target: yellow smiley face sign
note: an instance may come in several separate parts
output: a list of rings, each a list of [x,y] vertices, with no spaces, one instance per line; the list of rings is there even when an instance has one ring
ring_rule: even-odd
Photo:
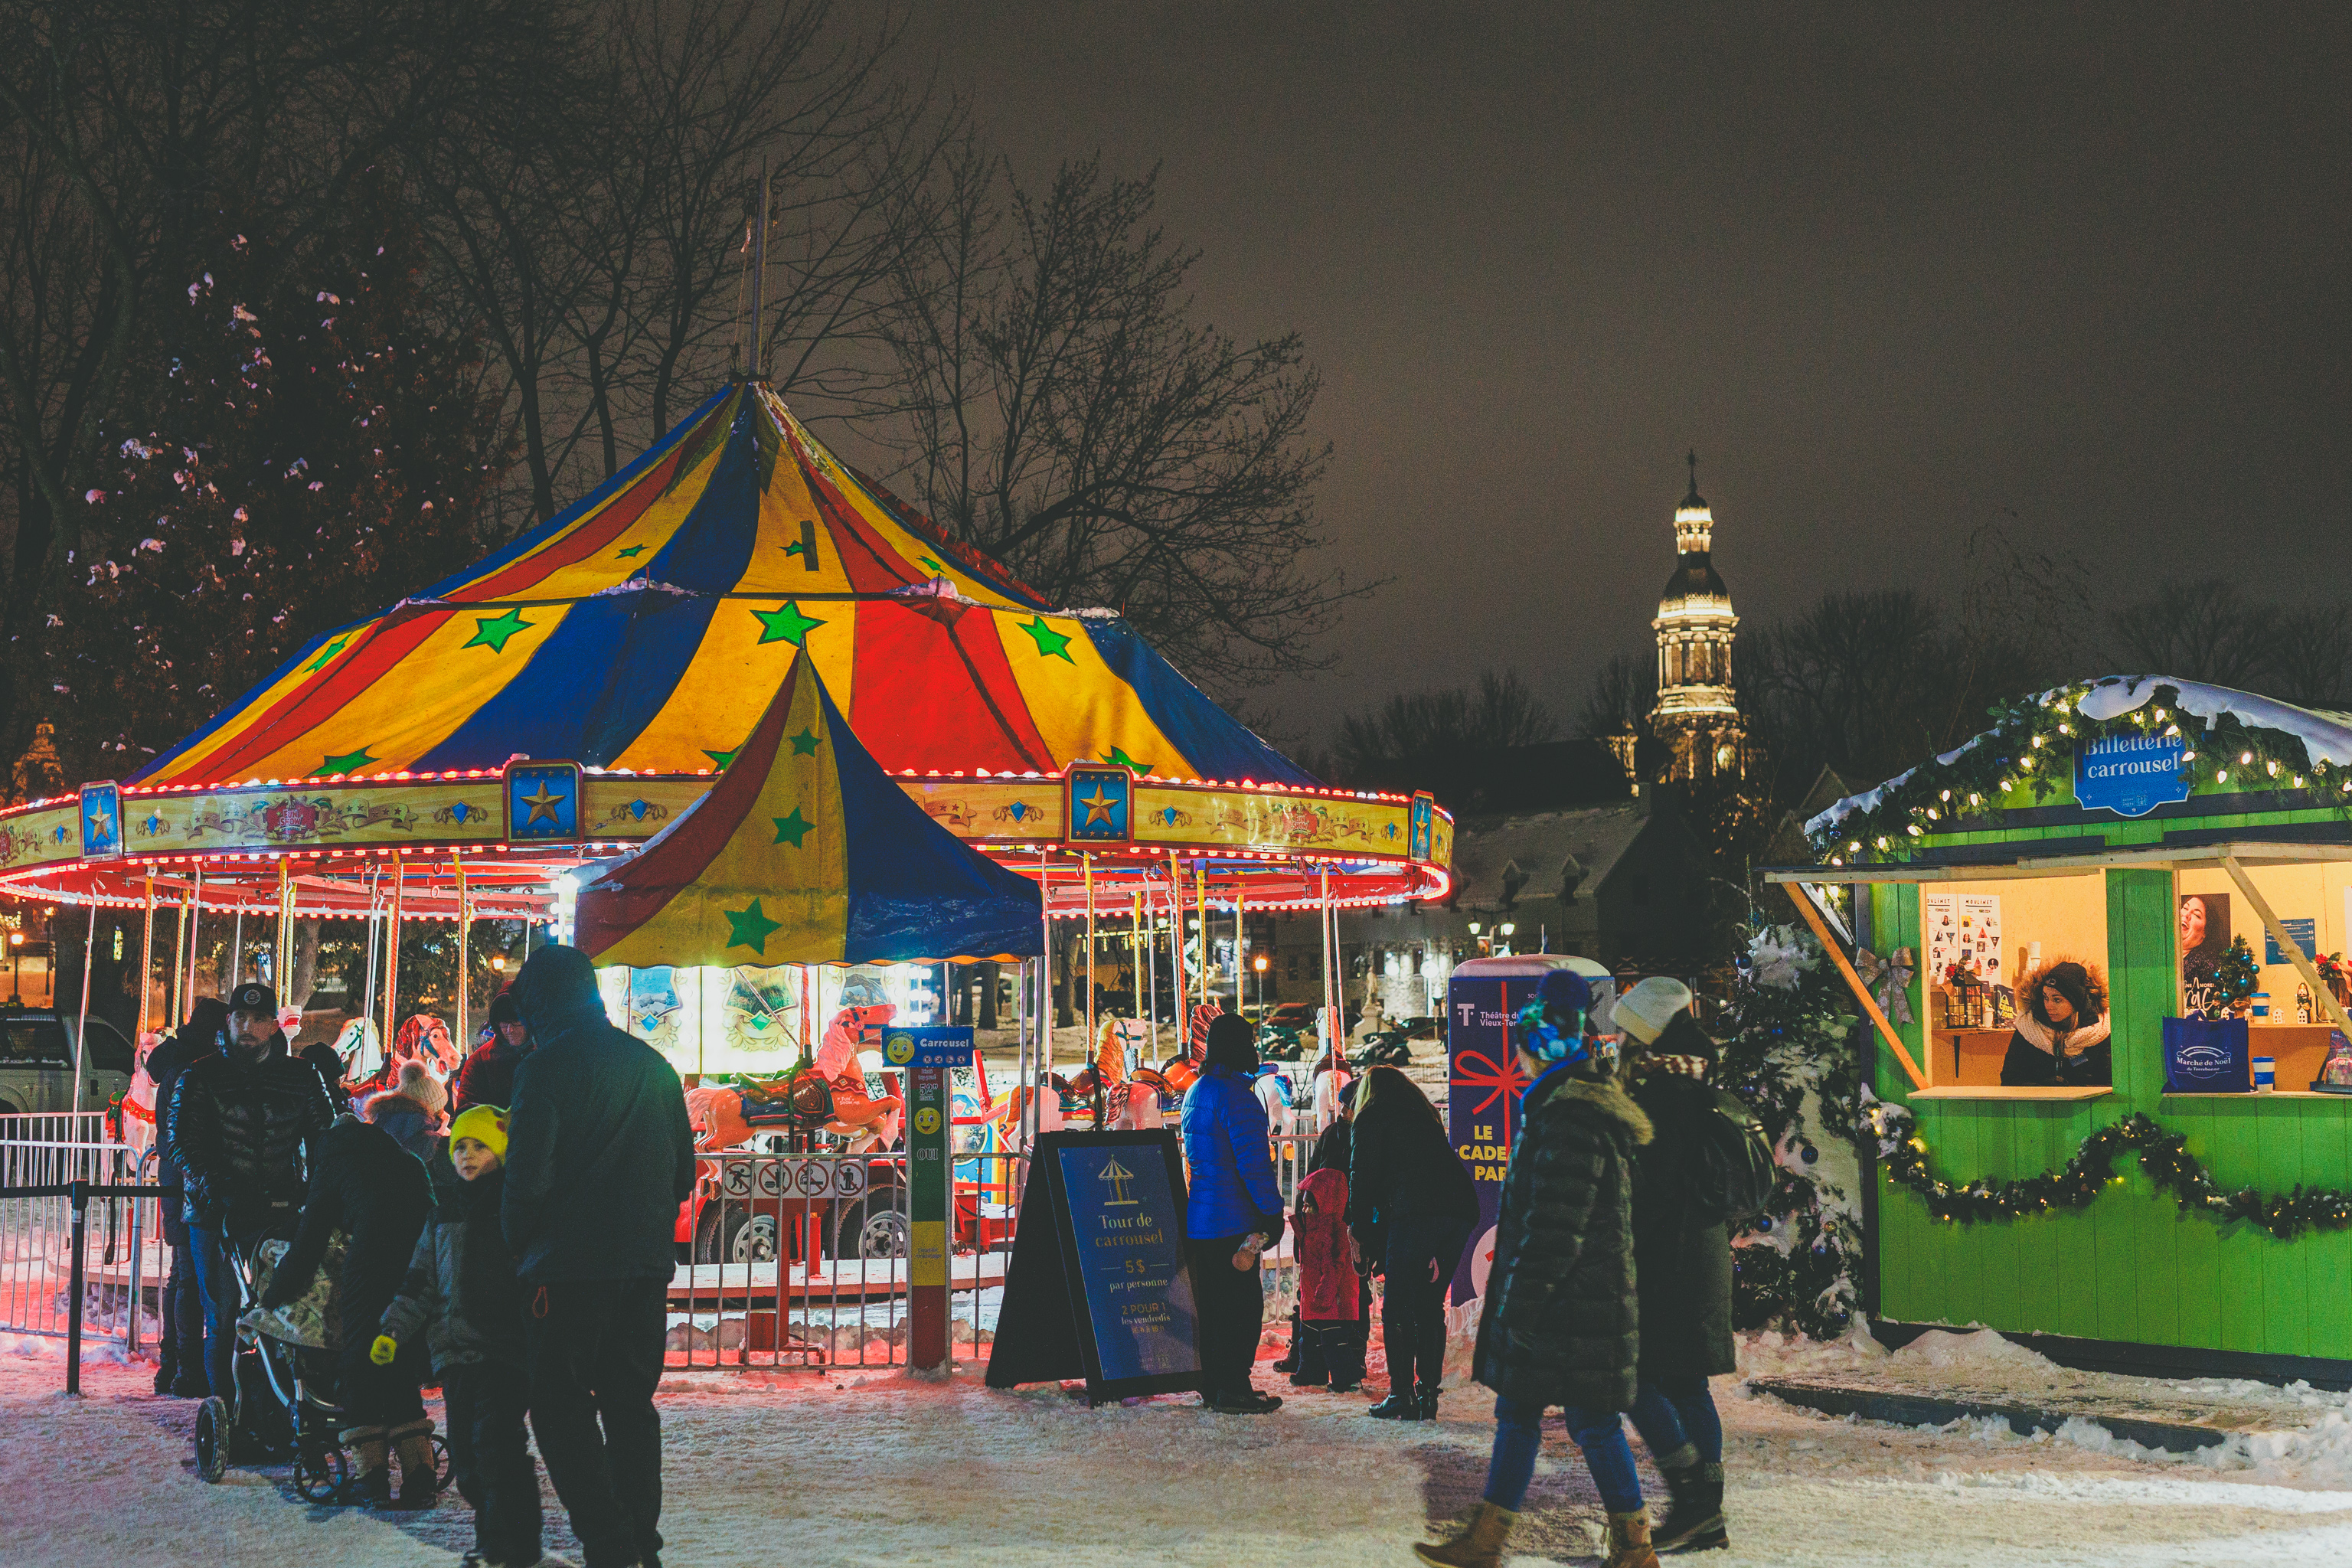
[[[919,1133],[927,1136],[937,1132],[941,1125],[940,1112],[935,1108],[925,1107],[917,1110],[914,1117],[915,1129]]]
[[[916,1047],[914,1037],[909,1034],[899,1032],[886,1036],[883,1053],[886,1062],[894,1067],[906,1067],[913,1058]]]

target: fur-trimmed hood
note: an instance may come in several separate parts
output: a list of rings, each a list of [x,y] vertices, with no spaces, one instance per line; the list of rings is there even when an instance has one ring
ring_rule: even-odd
[[[1615,1076],[1596,1079],[1563,1073],[1543,1095],[1540,1105],[1570,1100],[1580,1101],[1622,1124],[1637,1145],[1647,1145],[1654,1135],[1651,1121]]]
[[[2057,1037],[2028,1010],[2020,1010],[2014,1018],[2014,1028],[2018,1037],[2045,1054],[2055,1056]],[[2064,1038],[2066,1053],[2070,1057],[2081,1054],[2107,1040],[2110,1035],[2109,1016],[2103,1014],[2095,1021],[2068,1033]]]

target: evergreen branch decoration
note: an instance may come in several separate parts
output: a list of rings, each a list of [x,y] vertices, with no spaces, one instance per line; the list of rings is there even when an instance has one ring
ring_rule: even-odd
[[[2138,1111],[2086,1137],[2063,1168],[2008,1183],[1986,1177],[1958,1186],[1936,1179],[1929,1169],[1929,1150],[1909,1110],[1897,1105],[1866,1102],[1857,1124],[1857,1133],[1876,1139],[1881,1158],[1893,1179],[1921,1196],[1936,1220],[1962,1223],[2029,1217],[2057,1208],[2081,1209],[2123,1179],[2114,1173],[2117,1159],[2134,1152],[2158,1188],[2172,1196],[2182,1213],[2196,1212],[2221,1224],[2252,1222],[2284,1242],[2309,1229],[2352,1226],[2352,1193],[2296,1187],[2290,1194],[2264,1195],[2252,1187],[2229,1192],[2215,1182],[2207,1168],[2186,1150],[2186,1137],[2168,1131]]]
[[[2266,787],[2305,791],[2352,821],[2352,768],[2311,759],[2303,740],[2284,732],[2249,725],[2227,710],[2208,721],[2179,709],[2178,688],[2161,684],[2141,706],[2106,721],[2089,719],[2079,709],[2095,683],[2078,682],[1990,707],[1991,726],[1973,740],[1880,786],[1877,800],[1812,834],[1815,849],[1832,867],[1896,859],[1911,841],[1929,835],[1995,828],[2005,798],[2023,790],[2036,805],[2057,794],[2077,748],[2111,737],[2140,740],[2180,736],[2186,742],[2180,777],[2189,784],[2226,785],[2232,777],[2258,779]]]

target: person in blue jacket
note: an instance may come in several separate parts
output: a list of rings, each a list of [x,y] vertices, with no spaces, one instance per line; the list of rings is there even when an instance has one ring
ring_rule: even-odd
[[[1250,1381],[1262,1326],[1263,1296],[1254,1243],[1271,1248],[1285,1229],[1285,1209],[1273,1170],[1268,1117],[1254,1089],[1251,1076],[1258,1063],[1253,1027],[1244,1018],[1231,1014],[1217,1016],[1209,1028],[1202,1073],[1185,1096],[1180,1122],[1190,1173],[1187,1208],[1188,1252],[1194,1289],[1204,1405],[1219,1414],[1265,1414],[1281,1406],[1280,1397],[1257,1392]]]

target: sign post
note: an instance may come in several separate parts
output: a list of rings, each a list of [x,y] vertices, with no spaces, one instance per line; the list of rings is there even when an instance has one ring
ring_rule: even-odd
[[[950,1363],[950,1129],[949,1075],[951,1068],[971,1067],[974,1059],[974,1036],[971,1027],[887,1028],[882,1052],[887,1064],[907,1070],[909,1087],[908,1150],[909,1254],[908,1263],[909,1368],[916,1371],[943,1371]]]

